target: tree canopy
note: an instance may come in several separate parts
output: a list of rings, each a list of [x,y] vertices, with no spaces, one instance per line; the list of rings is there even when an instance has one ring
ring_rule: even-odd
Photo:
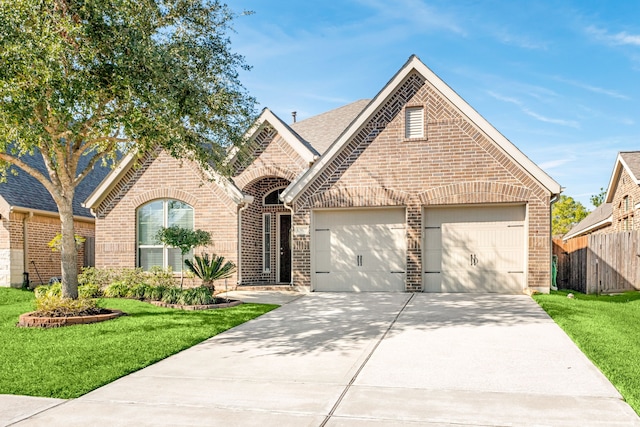
[[[559,236],[566,234],[571,228],[585,218],[589,213],[583,205],[569,196],[561,195],[558,201],[553,204],[552,213],[552,235]]]
[[[608,190],[603,187],[601,187],[599,193],[591,196],[590,200],[593,206],[597,208],[598,207],[604,202],[606,198],[607,191]]]
[[[229,146],[240,143],[255,114],[254,101],[239,82],[238,71],[247,67],[243,57],[231,51],[228,35],[234,14],[225,4],[211,0],[0,0],[0,170],[5,173],[12,164],[38,179],[51,194],[58,207],[62,225],[61,241],[63,289],[64,296],[77,297],[76,254],[71,203],[77,186],[97,162],[131,151],[141,154],[158,145],[177,158],[193,160],[203,165],[221,165]],[[42,155],[48,173],[44,174],[21,161],[21,155],[34,152]],[[79,161],[85,155],[91,159],[84,168],[79,168]]]

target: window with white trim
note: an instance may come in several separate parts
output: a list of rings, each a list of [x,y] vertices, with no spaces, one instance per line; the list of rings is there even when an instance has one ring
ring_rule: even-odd
[[[412,138],[424,138],[424,107],[407,107],[405,110],[405,136],[407,139]]]
[[[271,270],[271,213],[264,213],[263,216],[263,272],[268,274]]]
[[[137,209],[137,224],[138,266],[147,271],[154,267],[160,267],[164,268],[171,267],[174,272],[178,272],[182,270],[180,249],[168,247],[156,241],[156,234],[161,227],[169,227],[173,225],[190,229],[194,229],[194,212],[191,206],[181,201],[169,199],[151,201]],[[186,260],[191,257],[191,252],[185,256]]]

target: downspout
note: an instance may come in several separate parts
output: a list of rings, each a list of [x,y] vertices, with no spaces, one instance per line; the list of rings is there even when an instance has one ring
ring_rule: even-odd
[[[28,223],[35,214],[31,211],[23,217],[23,272],[28,274],[28,267],[29,261],[28,263],[29,244],[28,242],[29,238],[28,227]]]
[[[293,207],[289,206],[287,202],[283,201],[283,206],[291,212],[291,225],[290,236],[291,244],[293,241],[293,225],[294,211]],[[293,245],[292,243],[290,249],[290,266],[291,270],[290,279],[290,286],[294,286],[293,271]]]
[[[553,194],[550,200],[550,217],[549,221],[550,229],[550,250],[551,248],[550,255],[550,268],[551,276],[553,276],[553,232],[552,228],[553,214],[553,205],[559,200],[560,194]],[[552,282],[550,282],[550,290],[557,290],[557,284],[555,287]]]
[[[239,205],[238,214],[238,224],[237,239],[238,243],[237,270],[237,284],[239,287],[242,283],[242,213],[249,205],[253,201],[245,197]]]

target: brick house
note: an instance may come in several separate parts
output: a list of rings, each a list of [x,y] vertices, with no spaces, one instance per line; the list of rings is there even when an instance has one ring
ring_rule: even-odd
[[[57,207],[48,191],[32,176],[16,168],[17,175],[9,173],[5,182],[0,184],[0,286],[5,287],[11,286],[21,287],[26,279],[24,273],[28,273],[28,279],[31,285],[46,283],[53,277],[59,277],[61,273],[60,254],[52,251],[48,244],[61,230]],[[79,251],[78,264],[79,268],[93,264],[93,244],[95,220],[89,209],[82,207],[81,203],[105,177],[108,171],[108,167],[97,166],[81,183],[77,189],[73,204],[76,234],[86,239]],[[20,158],[30,166],[46,174],[46,168],[40,155],[36,152],[32,155],[26,155]]]
[[[288,125],[266,108],[248,133],[248,155],[230,154],[232,172],[228,178],[172,158],[161,150],[124,158],[84,203],[96,214],[96,266],[149,267],[156,265],[181,269],[176,250],[158,245],[151,238],[159,226],[177,224],[211,231],[214,243],[207,251],[222,255],[238,264],[237,283],[241,285],[288,283],[320,291],[521,292],[532,290],[548,291],[550,284],[550,204],[561,191],[560,186],[505,138],[414,55],[372,100],[361,100],[329,112]]]
[[[640,151],[619,152],[618,154],[607,190],[605,201],[584,219],[573,227],[563,238],[564,241],[577,237],[594,234],[612,233],[626,231],[640,230]]]

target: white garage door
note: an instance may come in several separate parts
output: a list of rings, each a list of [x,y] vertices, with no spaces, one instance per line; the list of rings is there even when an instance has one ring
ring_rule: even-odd
[[[405,291],[406,244],[405,209],[373,209],[318,211],[313,212],[314,224],[314,260],[312,273],[314,274],[314,291]]]
[[[502,206],[463,208],[428,208],[424,210],[423,221],[424,226],[423,241],[423,284],[425,292],[478,292],[521,293],[525,285],[525,246],[526,242],[525,217],[525,205],[519,206]]]

